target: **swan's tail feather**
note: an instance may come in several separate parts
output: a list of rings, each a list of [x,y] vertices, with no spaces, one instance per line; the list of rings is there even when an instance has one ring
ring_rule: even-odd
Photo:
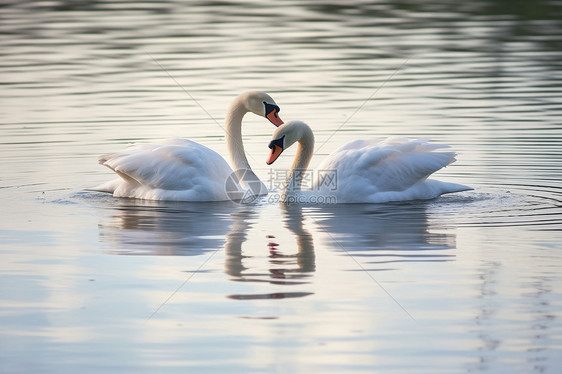
[[[142,184],[141,182],[130,175],[115,169],[111,169],[124,180],[132,184],[140,185]]]
[[[123,171],[118,167],[114,165],[118,162],[111,162],[118,160],[119,157],[114,157],[117,155],[108,155],[100,157],[99,161],[100,164],[107,167],[121,177],[125,181],[134,185],[140,185],[143,183],[134,177],[133,177],[132,173]]]

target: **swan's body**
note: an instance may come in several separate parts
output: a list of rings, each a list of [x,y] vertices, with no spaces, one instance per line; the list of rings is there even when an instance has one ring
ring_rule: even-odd
[[[121,177],[96,188],[99,191],[110,192],[116,197],[124,197],[155,200],[205,201],[219,201],[228,199],[225,189],[225,181],[233,171],[226,161],[216,152],[202,145],[192,141],[183,139],[173,139],[157,144],[137,144],[117,153],[100,158],[100,163],[108,167]]]
[[[297,177],[307,169],[313,153],[314,137],[311,129],[302,121],[293,121],[278,128],[275,132],[270,147],[272,149],[268,164],[273,163],[284,149],[298,141],[299,147],[286,186],[285,197],[294,194],[315,195],[315,201],[326,201],[335,202],[329,197],[335,197],[337,203],[376,203],[434,198],[442,194],[472,189],[463,185],[427,179],[433,173],[455,161],[455,152],[448,151],[434,152],[435,150],[449,146],[429,143],[428,139],[411,140],[400,138],[357,140],[346,144],[327,157],[318,168],[319,172],[312,185],[311,191],[300,191],[301,180]],[[292,201],[307,201],[307,199],[292,199]],[[329,178],[318,178],[321,173]]]
[[[123,197],[156,200],[199,201],[223,201],[233,197],[226,192],[226,181],[232,178],[236,170],[237,179],[234,187],[242,193],[250,187],[253,194],[267,194],[267,188],[253,172],[245,155],[242,142],[241,125],[243,116],[250,111],[267,118],[278,127],[283,123],[277,115],[279,108],[268,94],[257,92],[248,92],[236,97],[227,114],[225,127],[227,146],[234,169],[216,152],[198,143],[183,139],[172,139],[159,144],[137,144],[120,152],[101,157],[100,163],[114,171],[120,178],[98,186],[94,190],[112,193],[116,197]],[[229,187],[232,193],[232,183]]]

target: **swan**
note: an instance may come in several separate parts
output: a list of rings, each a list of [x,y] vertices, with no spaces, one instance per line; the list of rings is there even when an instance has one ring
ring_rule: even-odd
[[[459,192],[473,189],[463,185],[427,179],[433,173],[455,161],[456,152],[434,152],[434,150],[449,146],[430,143],[428,139],[411,140],[395,137],[384,139],[356,140],[344,145],[328,156],[318,168],[319,173],[311,185],[311,190],[301,190],[303,179],[313,154],[314,146],[314,136],[310,127],[302,121],[292,121],[277,128],[273,134],[269,146],[271,150],[266,163],[270,166],[286,149],[298,141],[298,150],[286,182],[281,200],[286,202],[331,203],[380,203],[392,201],[418,200],[431,199],[445,193]],[[320,171],[326,178],[322,180]]]
[[[92,189],[96,191],[112,193],[114,197],[124,197],[154,200],[191,201],[228,201],[233,195],[227,193],[225,187],[228,180],[230,192],[235,188],[241,197],[249,190],[254,196],[268,194],[267,189],[252,170],[246,157],[242,141],[241,126],[244,115],[249,111],[264,117],[277,127],[284,124],[278,114],[280,109],[275,102],[268,94],[261,92],[246,92],[239,95],[230,106],[226,116],[225,130],[227,147],[237,178],[234,178],[234,171],[218,153],[202,145],[187,139],[171,139],[158,144],[136,144],[122,151],[101,157],[99,162],[119,175],[120,177]]]

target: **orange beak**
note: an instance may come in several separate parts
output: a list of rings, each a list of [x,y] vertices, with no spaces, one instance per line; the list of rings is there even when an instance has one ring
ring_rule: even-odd
[[[268,159],[267,159],[266,163],[269,165],[276,161],[276,160],[280,155],[283,151],[283,148],[279,146],[273,145],[271,149],[271,152]]]
[[[266,116],[269,121],[273,124],[278,127],[284,123],[280,118],[277,113],[277,109],[274,109]]]

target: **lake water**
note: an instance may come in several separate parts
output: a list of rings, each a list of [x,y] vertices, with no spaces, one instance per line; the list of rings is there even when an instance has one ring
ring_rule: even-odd
[[[558,373],[562,364],[562,9],[560,1],[447,1],[339,2],[286,0],[267,3],[254,1],[168,2],[61,1],[3,2],[0,6],[0,202],[0,373],[198,372],[279,373],[343,372],[446,373],[480,372],[501,373]],[[314,128],[318,145],[312,168],[336,148],[353,139],[395,135],[430,138],[452,146],[459,161],[435,175],[439,179],[473,186],[474,190],[427,201],[371,205],[281,205],[261,199],[253,204],[151,202],[116,198],[85,190],[113,178],[112,172],[96,163],[99,156],[137,142],[157,141],[175,136],[193,139],[226,156],[222,125],[227,105],[240,91],[263,90],[275,97],[284,120],[303,119]],[[291,165],[293,148],[270,169],[265,163],[273,127],[262,118],[248,114],[242,132],[253,170],[265,181]]]

